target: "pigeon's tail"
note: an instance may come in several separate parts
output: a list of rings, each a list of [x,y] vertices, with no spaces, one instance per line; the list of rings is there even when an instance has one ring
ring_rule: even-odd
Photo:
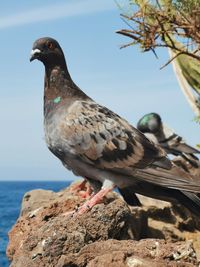
[[[138,185],[130,186],[126,188],[119,189],[119,191],[122,195],[127,204],[131,206],[142,206],[142,204],[137,197],[135,193],[136,192],[140,194],[144,195],[148,197],[157,199],[174,203],[175,204],[180,204],[187,208],[191,213],[196,215],[196,216],[200,217],[200,197],[197,195],[193,193],[185,191],[175,190],[177,189],[166,188],[159,186],[151,184],[151,183],[144,182],[142,183],[138,183]]]
[[[177,203],[182,205],[186,208],[193,214],[194,214],[199,217],[200,215],[200,198],[195,194],[190,192],[177,190],[171,189],[158,189],[160,195],[161,194],[162,194],[163,200],[172,202],[177,204]]]
[[[137,169],[137,170],[133,175],[141,180],[160,186],[169,188],[174,189],[186,191],[194,193],[200,193],[200,177],[193,176],[185,171],[174,164],[170,171],[165,169],[159,168],[155,168]]]
[[[200,216],[200,199],[196,194],[184,191],[181,192],[179,191],[180,194],[178,195],[177,193],[178,197],[177,200],[181,203],[194,214],[198,216],[199,218]]]
[[[171,189],[166,189],[168,190],[164,193],[166,199],[164,200],[167,200],[167,193],[169,196],[169,201],[173,203],[178,203],[182,205],[186,208],[193,214],[194,214],[199,217],[200,215],[200,198],[195,194],[190,192],[184,191],[175,190]],[[171,201],[170,199],[171,197]]]
[[[200,197],[197,195],[193,193],[185,191],[175,190],[177,189],[166,188],[146,182],[141,182],[137,184],[126,188],[119,189],[120,193],[122,194],[124,199],[127,203],[128,204],[132,206],[140,206],[142,205],[139,201],[136,197],[135,192],[146,196],[152,198],[170,202],[177,204],[177,203],[182,205],[186,208],[193,214],[194,214],[199,217],[200,215]]]

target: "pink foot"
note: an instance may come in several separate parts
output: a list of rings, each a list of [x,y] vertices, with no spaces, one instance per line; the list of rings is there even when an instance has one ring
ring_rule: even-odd
[[[85,202],[78,210],[78,211],[74,213],[74,216],[79,215],[81,215],[89,210],[94,206],[99,203],[102,202],[102,201],[104,197],[108,192],[113,191],[111,190],[115,187],[113,185],[112,187],[106,188],[101,189],[101,190],[90,199]]]
[[[85,189],[85,188],[87,181],[85,178],[82,182],[78,183],[76,183],[76,184],[71,186],[70,191],[72,192],[76,191],[74,192],[79,191]]]
[[[72,192],[74,194],[81,196],[83,198],[88,198],[90,197],[92,193],[92,189],[90,185],[88,184],[86,179],[83,180],[83,181],[79,183],[74,185],[70,188],[70,192]]]
[[[80,191],[78,192],[81,197],[84,198],[90,198],[91,197],[93,193],[92,189],[90,185],[89,184],[86,188],[86,191]]]

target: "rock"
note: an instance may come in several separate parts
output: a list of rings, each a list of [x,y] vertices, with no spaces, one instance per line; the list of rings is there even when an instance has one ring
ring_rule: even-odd
[[[180,242],[172,244],[167,244],[164,240],[148,239],[138,241],[128,240],[125,241],[111,240],[97,242],[87,245],[83,248],[77,253],[62,256],[58,262],[58,267],[66,267],[70,266],[77,267],[85,267],[83,266],[92,267],[118,267],[116,266],[125,267],[138,267],[140,266],[145,267],[154,266],[152,267],[180,266],[184,267],[195,266],[196,262],[195,258],[195,254],[190,242],[185,242],[187,243]]]
[[[144,207],[129,207],[117,193],[111,193],[105,198],[104,203],[99,204],[94,207],[88,212],[80,216],[73,218],[65,213],[73,210],[85,200],[76,195],[72,194],[70,187],[57,193],[51,191],[39,190],[34,190],[25,194],[22,205],[21,215],[9,233],[9,244],[7,250],[7,254],[11,262],[11,267],[22,267],[69,266],[73,267],[78,266],[90,267],[95,266],[129,266],[147,266],[150,262],[152,266],[196,266],[197,262],[200,258],[200,234],[199,230],[200,226],[199,219],[191,215],[189,211],[179,206],[173,206],[168,203],[139,196]]]
[[[27,192],[24,196],[23,198],[21,210],[21,214],[22,216],[27,213],[31,211],[33,211],[33,214],[38,211],[41,207],[42,206],[48,205],[49,201],[51,201],[58,197],[57,193],[54,192],[49,190],[43,190],[40,189],[36,190],[32,190],[31,192]]]

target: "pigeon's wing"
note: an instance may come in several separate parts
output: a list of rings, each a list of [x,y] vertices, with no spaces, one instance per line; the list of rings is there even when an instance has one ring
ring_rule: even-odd
[[[111,169],[116,168],[125,169],[131,167],[143,168],[152,164],[167,168],[171,168],[170,161],[165,157],[166,153],[162,149],[158,148],[141,133],[130,125],[127,122],[117,115],[104,107],[100,106],[94,102],[90,101],[75,101],[69,109],[66,117],[61,122],[60,128],[62,129],[61,135],[67,146],[70,147],[70,151],[83,160],[102,169]]]
[[[117,115],[109,110],[100,106],[93,102],[76,101],[68,110],[68,114],[61,122],[61,136],[63,141],[71,153],[72,153],[81,160],[86,163],[91,164],[100,169],[112,171],[122,175],[126,175],[159,185],[182,190],[200,192],[200,183],[192,179],[189,174],[186,175],[182,172],[180,173],[175,170],[167,170],[166,166],[169,167],[167,159],[164,152],[152,143],[142,134]],[[162,164],[164,165],[165,169],[158,167],[151,167],[155,165],[163,167]]]
[[[171,170],[167,170],[159,168],[148,168],[137,170],[136,169],[134,175],[138,178],[143,180],[147,182],[153,183],[158,185],[174,189],[193,192],[200,193],[200,177],[193,176],[183,170],[177,166],[173,165],[172,169]]]
[[[179,155],[182,153],[192,154],[195,153],[200,153],[200,151],[190,146],[184,141],[182,137],[178,135],[171,129],[165,125],[163,125],[163,132],[165,137],[163,140],[159,140],[160,145],[164,148],[168,149],[168,151],[177,155]]]

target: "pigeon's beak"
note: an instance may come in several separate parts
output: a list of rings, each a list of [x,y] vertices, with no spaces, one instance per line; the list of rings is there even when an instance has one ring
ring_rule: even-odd
[[[30,62],[31,62],[36,59],[38,59],[41,53],[41,50],[37,49],[32,49],[31,52],[30,58]]]

